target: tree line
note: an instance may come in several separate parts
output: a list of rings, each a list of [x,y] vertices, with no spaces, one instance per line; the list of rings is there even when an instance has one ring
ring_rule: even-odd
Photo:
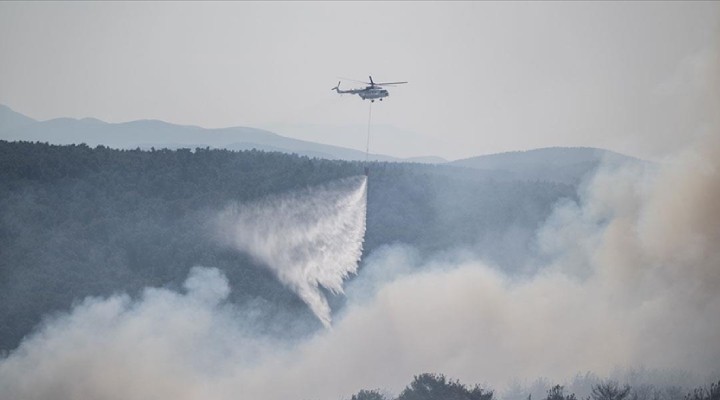
[[[398,396],[394,397],[389,396],[378,389],[363,389],[351,396],[350,400],[495,400],[496,396],[493,390],[484,388],[477,384],[470,386],[461,383],[457,380],[449,379],[444,374],[424,373],[414,377],[413,381],[402,390]],[[686,391],[676,388],[676,390],[666,390],[666,388],[643,385],[635,388],[628,384],[622,385],[614,380],[606,380],[592,385],[590,394],[582,400],[720,400],[720,381]],[[574,393],[569,393],[563,385],[552,385],[541,400],[579,400]],[[532,394],[527,394],[527,400],[532,400]]]

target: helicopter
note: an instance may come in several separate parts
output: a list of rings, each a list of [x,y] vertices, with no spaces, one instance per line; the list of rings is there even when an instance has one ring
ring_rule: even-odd
[[[407,82],[391,82],[375,83],[370,75],[369,78],[370,82],[367,82],[351,80],[352,81],[366,84],[367,86],[361,89],[356,89],[342,90],[339,88],[341,81],[339,81],[337,86],[330,89],[335,91],[340,94],[356,94],[364,100],[369,99],[372,103],[378,98],[381,102],[384,98],[389,96],[389,91],[381,86],[385,86],[409,83]]]

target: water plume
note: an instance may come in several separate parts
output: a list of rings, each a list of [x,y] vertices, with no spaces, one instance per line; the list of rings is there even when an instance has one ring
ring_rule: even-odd
[[[274,272],[280,281],[295,292],[310,308],[324,326],[329,327],[331,323],[331,312],[328,302],[319,287],[325,288],[335,294],[343,292],[343,280],[355,272],[361,255],[366,226],[367,186],[366,176],[359,176],[332,182],[323,186],[310,188],[263,199],[252,203],[231,205],[219,214],[217,221],[218,232],[222,241],[239,251],[245,252]]]

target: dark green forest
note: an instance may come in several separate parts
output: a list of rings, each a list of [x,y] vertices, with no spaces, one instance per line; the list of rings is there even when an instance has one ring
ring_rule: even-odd
[[[364,173],[363,163],[326,160],[273,152],[194,149],[140,151],[78,145],[59,146],[42,143],[0,141],[0,350],[11,350],[47,315],[68,310],[72,304],[88,296],[105,296],[123,291],[135,296],[147,286],[179,288],[191,267],[198,265],[220,268],[227,275],[232,289],[230,301],[236,304],[251,304],[270,320],[281,323],[258,324],[257,329],[284,335],[302,335],[321,327],[297,296],[283,287],[267,269],[254,263],[248,256],[216,244],[206,228],[207,217],[234,201],[243,202]],[[424,256],[452,248],[466,248],[509,269],[523,267],[525,252],[508,251],[508,246],[532,248],[532,234],[549,214],[558,199],[575,196],[575,187],[551,182],[499,180],[492,172],[455,167],[394,163],[373,163],[370,167],[365,255],[384,245],[398,243],[412,245]],[[333,301],[334,307],[342,307],[342,301]]]

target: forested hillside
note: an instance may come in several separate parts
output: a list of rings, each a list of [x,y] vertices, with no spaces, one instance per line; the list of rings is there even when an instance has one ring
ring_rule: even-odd
[[[298,298],[280,284],[268,270],[254,263],[248,256],[218,245],[208,230],[206,221],[231,202],[252,200],[363,173],[363,165],[356,162],[333,161],[272,152],[195,149],[149,151],[112,149],[82,145],[57,146],[40,143],[0,141],[0,349],[12,349],[48,313],[65,310],[84,297],[126,292],[135,295],[146,286],[179,286],[191,267],[199,265],[223,269],[232,287],[231,302],[254,305],[262,316],[285,322],[257,326],[286,334],[301,334],[321,326]],[[423,255],[456,247],[466,248],[507,268],[521,268],[525,252],[507,251],[531,246],[534,229],[547,217],[558,198],[575,196],[573,186],[539,181],[496,181],[483,171],[451,167],[412,164],[376,163],[370,167],[365,255],[382,245],[397,243],[414,245]]]

